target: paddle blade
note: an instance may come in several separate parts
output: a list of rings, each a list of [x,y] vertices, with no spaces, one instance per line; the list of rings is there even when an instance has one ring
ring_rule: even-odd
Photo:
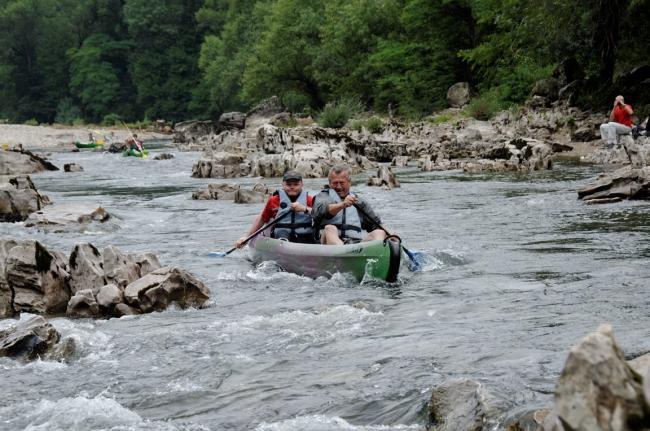
[[[421,271],[426,261],[426,257],[423,253],[411,251],[402,246],[404,253],[408,256],[409,260],[407,264],[409,268],[412,272],[417,272]]]

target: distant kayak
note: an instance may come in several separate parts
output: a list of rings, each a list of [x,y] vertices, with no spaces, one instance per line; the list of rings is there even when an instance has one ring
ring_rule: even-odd
[[[142,152],[136,149],[128,149],[130,150],[126,150],[122,153],[124,157],[138,157],[140,158],[148,156],[149,154],[148,150],[143,150]]]
[[[328,277],[337,272],[352,274],[359,282],[367,275],[374,278],[392,282],[396,281],[400,266],[401,254],[401,248],[399,242],[378,240],[346,245],[329,245],[292,243],[259,235],[248,244],[251,248],[253,261],[257,263],[264,261],[275,261],[283,270],[314,278],[322,276]]]
[[[83,143],[78,141],[74,143],[76,147],[81,149],[86,148],[94,148],[103,147],[104,143],[103,141],[99,142],[87,142]]]

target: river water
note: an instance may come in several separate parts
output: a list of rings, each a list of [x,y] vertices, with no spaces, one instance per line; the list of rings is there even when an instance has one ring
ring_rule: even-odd
[[[648,298],[650,213],[648,202],[629,202],[591,207],[577,200],[576,190],[603,168],[560,164],[552,171],[530,174],[465,174],[458,171],[423,173],[409,167],[398,172],[403,187],[390,191],[365,186],[365,176],[355,177],[356,189],[373,204],[386,226],[400,234],[409,249],[425,252],[430,260],[422,273],[411,273],[404,267],[398,284],[367,280],[359,285],[344,275],[314,280],[278,271],[271,263],[255,269],[241,250],[225,258],[208,257],[209,251],[225,251],[244,233],[262,205],[192,200],[190,191],[219,181],[253,185],[254,179],[221,180],[191,179],[191,164],[200,157],[198,153],[175,153],[175,159],[158,161],[90,151],[77,153],[53,153],[50,158],[58,167],[73,161],[86,169],[80,173],[49,172],[31,176],[39,190],[57,203],[88,202],[100,204],[116,217],[111,222],[65,233],[47,232],[17,224],[0,224],[1,238],[35,239],[69,254],[75,243],[87,241],[99,247],[114,245],[126,252],[153,251],[164,264],[173,264],[194,273],[208,285],[213,297],[206,309],[174,309],[146,315],[105,320],[54,318],[50,320],[63,336],[75,339],[79,353],[66,363],[39,361],[27,364],[1,358],[0,430],[57,430],[422,430],[427,420],[426,408],[433,387],[449,379],[465,377],[481,382],[490,414],[490,428],[503,429],[505,420],[519,412],[550,405],[555,383],[571,346],[602,323],[609,322],[627,355],[650,351]],[[319,190],[323,179],[306,181],[307,189]],[[14,321],[1,320],[0,329]]]

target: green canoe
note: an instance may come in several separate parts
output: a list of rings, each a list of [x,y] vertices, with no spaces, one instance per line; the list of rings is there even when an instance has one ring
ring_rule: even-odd
[[[123,155],[125,157],[138,157],[143,158],[141,157],[146,157],[149,153],[146,149],[142,151],[142,152],[136,149],[131,149],[123,151]]]
[[[88,142],[84,143],[76,141],[75,144],[76,147],[81,149],[86,148],[94,148],[103,147],[104,143],[103,141],[101,142]]]
[[[275,239],[260,235],[252,239],[249,245],[252,251],[252,258],[255,263],[266,261],[275,261],[283,270],[314,278],[321,276],[330,276],[336,272],[345,273],[350,273],[360,282],[365,275],[390,282],[396,281],[399,270],[401,257],[401,247],[399,242],[389,240],[385,241],[378,240],[346,245],[329,245],[292,243]]]

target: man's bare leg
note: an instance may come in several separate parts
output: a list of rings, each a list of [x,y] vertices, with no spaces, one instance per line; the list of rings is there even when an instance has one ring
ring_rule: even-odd
[[[323,230],[321,237],[321,244],[328,245],[342,245],[343,241],[339,238],[338,233],[338,229],[333,225],[326,225]]]
[[[384,240],[387,236],[385,231],[381,229],[376,229],[369,233],[363,240],[364,241],[380,240]]]

